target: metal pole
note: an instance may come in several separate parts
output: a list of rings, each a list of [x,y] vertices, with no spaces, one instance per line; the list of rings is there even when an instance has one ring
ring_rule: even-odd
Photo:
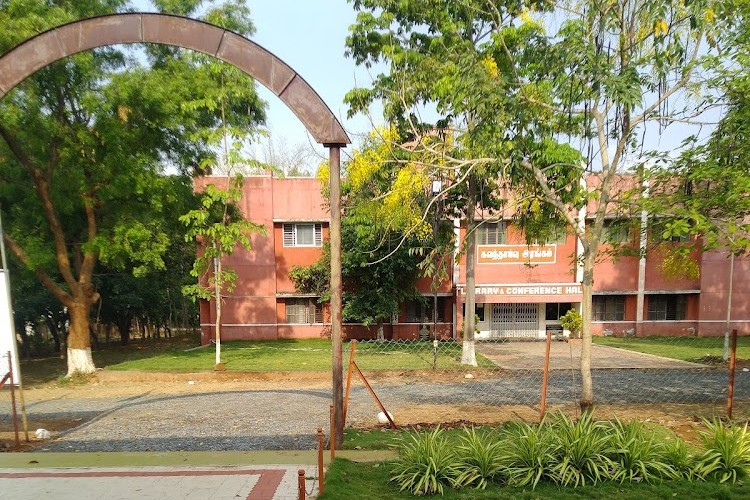
[[[321,494],[324,492],[324,470],[323,457],[324,443],[323,432],[322,428],[317,428],[318,448],[318,482],[319,486],[318,489],[318,493]]]
[[[335,458],[335,454],[336,446],[334,436],[335,432],[334,415],[334,406],[332,403],[330,406],[330,434],[329,441],[330,455],[330,459],[332,462]]]
[[[727,394],[727,416],[731,421],[733,411],[734,389],[735,386],[734,381],[735,377],[736,357],[737,329],[733,329],[731,337],[732,337],[729,373],[729,378]]]
[[[331,276],[330,280],[331,294],[331,330],[332,352],[332,394],[334,409],[334,428],[335,432],[331,437],[332,449],[334,442],[337,447],[343,443],[343,387],[342,336],[342,287],[341,254],[341,222],[340,177],[340,147],[336,145],[329,145],[330,165],[330,213],[331,217],[330,230],[331,265]]]
[[[351,379],[353,371],[353,367],[352,363],[354,362],[355,358],[357,341],[352,339],[350,349],[350,355],[347,374],[345,395],[344,400],[343,421],[344,425],[346,421],[346,417],[348,410],[348,404],[350,396],[351,384]]]
[[[729,283],[727,303],[726,325],[724,343],[723,360],[726,362],[729,356],[729,343],[731,320],[733,285],[734,263],[735,255],[732,251],[730,258]]]
[[[550,355],[552,331],[546,331],[546,344],[543,374],[541,393],[540,412],[540,423],[546,412],[546,404],[548,380]]]

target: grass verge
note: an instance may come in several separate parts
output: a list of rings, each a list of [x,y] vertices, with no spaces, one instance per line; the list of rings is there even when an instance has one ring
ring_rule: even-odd
[[[721,363],[723,352],[724,337],[668,337],[660,336],[638,337],[607,337],[597,336],[592,340],[595,344],[621,348],[654,355],[691,362],[712,364]],[[750,359],[750,336],[738,337],[737,348],[737,359]]]
[[[715,483],[681,482],[665,482],[653,485],[637,484],[602,483],[598,485],[575,488],[563,488],[552,485],[540,485],[535,490],[492,485],[485,490],[466,489],[462,490],[447,490],[441,498],[449,500],[459,499],[464,500],[476,499],[521,500],[552,499],[571,500],[575,499],[628,500],[655,499],[721,499],[732,500],[746,499],[750,497],[750,488],[745,485],[722,485]],[[383,500],[414,499],[410,493],[401,492],[389,481],[390,467],[387,463],[357,463],[342,459],[336,459],[330,466],[325,479],[325,493],[317,497],[322,500],[374,499]]]

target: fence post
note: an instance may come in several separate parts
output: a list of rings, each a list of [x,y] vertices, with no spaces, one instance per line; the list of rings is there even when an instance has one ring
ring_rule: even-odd
[[[731,333],[731,349],[730,354],[729,377],[727,393],[727,416],[731,421],[733,411],[735,370],[736,364],[737,333],[737,329],[733,329]]]
[[[323,432],[322,428],[317,428],[318,446],[318,482],[319,486],[318,489],[320,495],[324,492],[324,472],[323,455],[324,443]]]
[[[546,406],[547,390],[549,370],[549,365],[551,345],[551,340],[552,332],[547,330],[546,335],[546,343],[544,363],[542,385],[541,391],[540,414],[539,418],[541,422],[546,412]]]
[[[304,469],[298,469],[298,500],[305,500],[306,496],[305,473]]]
[[[343,425],[345,428],[346,422],[346,418],[348,410],[348,406],[350,395],[352,374],[353,370],[352,365],[355,359],[356,349],[357,343],[356,339],[353,339],[350,344],[350,352],[347,376],[345,393],[343,411]]]

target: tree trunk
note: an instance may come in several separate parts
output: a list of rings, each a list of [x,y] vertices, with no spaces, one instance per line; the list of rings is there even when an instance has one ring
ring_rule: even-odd
[[[221,291],[222,287],[221,278],[221,261],[218,257],[214,259],[215,279],[215,298],[216,310],[215,333],[215,368],[221,368],[221,338],[220,331],[221,327],[222,301]]]
[[[61,340],[57,322],[48,314],[44,314],[44,319],[47,326],[49,332],[52,337],[54,345],[54,352],[59,353],[61,352]]]
[[[379,319],[377,323],[377,341],[381,341],[381,342],[385,340],[384,333],[383,319]]]
[[[585,254],[583,260],[582,303],[582,327],[581,332],[582,336],[581,365],[580,369],[582,388],[580,404],[582,411],[590,411],[593,407],[594,402],[593,387],[591,372],[591,361],[592,331],[591,326],[593,314],[592,299],[593,293],[593,271],[595,260],[595,253],[590,249]]]
[[[92,302],[81,299],[78,299],[68,306],[68,310],[70,317],[70,327],[67,345],[68,363],[68,369],[67,376],[71,376],[77,372],[85,374],[94,373],[96,369],[93,360],[91,353],[89,329],[89,313]]]
[[[471,207],[467,219],[466,271],[466,295],[464,321],[464,330],[461,363],[463,365],[477,366],[475,347],[475,262],[476,224],[474,220],[474,211]]]
[[[120,337],[120,341],[121,345],[127,345],[130,340],[130,332],[132,324],[132,316],[129,314],[128,314],[117,317],[117,326]]]

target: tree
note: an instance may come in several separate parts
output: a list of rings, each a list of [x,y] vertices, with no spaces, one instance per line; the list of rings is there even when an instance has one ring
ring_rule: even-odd
[[[416,287],[420,258],[413,250],[422,246],[432,233],[429,224],[415,223],[421,215],[428,181],[417,169],[403,169],[392,157],[390,135],[393,131],[381,130],[373,133],[363,147],[354,151],[352,159],[345,166],[345,175],[342,181],[342,254],[343,316],[345,321],[361,322],[366,326],[377,324],[378,339],[384,339],[383,323],[399,312],[402,303],[418,296]],[[325,301],[329,296],[330,252],[327,245],[318,262],[306,267],[295,267],[289,272],[297,291],[318,294]],[[328,171],[324,165],[318,174],[323,178],[322,185],[327,186]]]
[[[125,252],[135,261],[134,269],[143,266],[154,269],[164,267],[162,256],[167,248],[166,235],[148,224],[148,207],[159,201],[152,188],[166,163],[185,169],[187,165],[199,165],[217,154],[209,132],[228,120],[239,126],[251,128],[265,118],[252,79],[232,80],[231,86],[241,87],[223,106],[210,104],[217,94],[226,95],[230,84],[180,51],[162,52],[148,48],[150,66],[140,67],[140,60],[119,49],[105,48],[67,58],[42,70],[7,95],[0,105],[0,168],[2,175],[0,194],[8,229],[3,235],[10,250],[67,309],[70,319],[68,350],[68,373],[95,371],[90,349],[89,320],[90,307],[100,299],[93,278],[98,261]],[[113,0],[59,3],[52,6],[40,0],[16,0],[4,2],[0,20],[5,29],[0,37],[0,49],[4,50],[42,30],[74,19],[125,10],[128,2]],[[234,28],[251,28],[244,4],[209,9],[208,14]],[[187,0],[157,3],[184,14],[194,13],[201,3]],[[204,104],[191,110],[181,103],[195,101],[200,94]]]
[[[364,0],[353,3],[361,11],[347,44],[357,63],[390,62],[390,74],[378,74],[371,89],[353,90],[348,97],[354,111],[362,110],[377,97],[385,100],[386,117],[399,116],[416,124],[418,107],[435,109],[440,116],[428,126],[440,129],[448,123],[462,125],[456,138],[461,154],[451,153],[452,158],[464,158],[478,175],[466,177],[467,200],[463,223],[471,230],[477,178],[496,178],[501,173],[538,213],[554,213],[578,236],[583,249],[582,408],[594,404],[590,369],[593,268],[600,251],[605,218],[613,209],[620,188],[616,181],[642,149],[639,135],[648,121],[660,127],[692,118],[704,108],[677,108],[668,105],[696,88],[696,68],[703,62],[710,63],[712,34],[719,28],[712,1],[701,1],[677,5],[670,1],[631,0],[603,4],[595,2],[556,5],[544,2],[522,5],[511,2],[480,1],[464,2],[393,2]],[[472,292],[472,238],[467,239],[467,292]],[[589,226],[578,220],[579,209],[590,203],[593,209]],[[579,181],[588,173],[600,177],[596,184],[583,191]],[[588,156],[587,168],[582,168],[576,148]],[[568,139],[573,147],[559,144],[558,139]],[[467,293],[467,308],[473,306],[472,296]],[[485,165],[483,172],[474,165]],[[471,331],[470,320],[465,329]]]
[[[456,2],[445,0],[430,2],[415,0],[395,3],[383,0],[354,0],[354,6],[359,12],[347,41],[348,53],[357,63],[369,66],[382,61],[390,64],[390,74],[377,74],[370,89],[355,89],[346,94],[351,113],[365,112],[374,100],[383,100],[386,119],[394,124],[400,142],[393,148],[408,155],[426,178],[443,180],[445,187],[426,205],[431,208],[441,198],[446,214],[461,218],[467,231],[461,246],[466,258],[466,311],[473,311],[475,302],[475,247],[479,216],[494,217],[504,202],[500,190],[510,157],[512,132],[524,127],[512,113],[513,100],[498,83],[499,70],[489,51],[494,27],[492,13],[485,9],[482,1]],[[465,316],[462,364],[476,365],[473,313]],[[425,120],[425,109],[435,110],[434,120]],[[520,6],[509,8],[510,16],[520,15]]]
[[[247,250],[251,250],[250,233],[266,234],[265,227],[244,219],[237,207],[243,196],[243,179],[241,174],[229,179],[227,189],[222,189],[213,184],[208,185],[201,197],[201,206],[179,218],[187,227],[185,241],[197,240],[202,244],[201,252],[195,260],[191,275],[198,278],[198,284],[183,286],[183,291],[186,295],[206,300],[213,298],[216,306],[215,335],[216,350],[215,363],[215,370],[223,369],[221,358],[221,338],[220,334],[222,297],[225,292],[230,293],[234,290],[237,274],[233,269],[227,267],[222,261],[226,257],[232,255],[238,244]]]

